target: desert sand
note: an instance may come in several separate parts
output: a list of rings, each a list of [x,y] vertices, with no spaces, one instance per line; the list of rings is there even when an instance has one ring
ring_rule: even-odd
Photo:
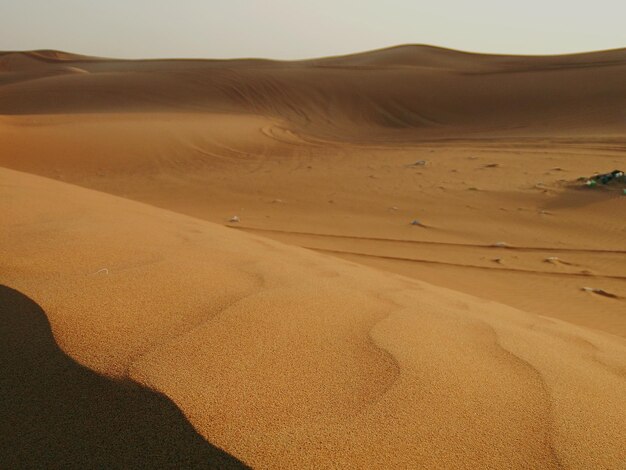
[[[626,468],[626,199],[620,187],[584,188],[577,178],[626,166],[626,50],[545,57],[478,55],[426,46],[404,46],[354,55],[292,62],[264,60],[115,60],[48,51],[0,53],[0,359],[0,460],[12,468],[40,466],[124,466],[229,468]]]

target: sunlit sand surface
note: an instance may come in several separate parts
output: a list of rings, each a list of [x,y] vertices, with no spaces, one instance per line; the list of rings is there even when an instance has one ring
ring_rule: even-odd
[[[625,167],[626,50],[553,57],[483,56],[423,46],[406,46],[361,54],[297,62],[168,60],[132,61],[93,58],[52,51],[0,54],[0,318],[2,335],[1,432],[0,461],[80,467],[87,457],[106,466],[306,468],[623,468],[626,457],[626,226],[621,186],[585,188],[577,178]]]

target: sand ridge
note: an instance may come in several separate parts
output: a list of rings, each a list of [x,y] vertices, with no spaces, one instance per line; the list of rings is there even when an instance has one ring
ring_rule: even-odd
[[[2,169],[3,212],[11,222],[2,229],[2,280],[43,305],[60,347],[79,362],[103,375],[134,380],[171,397],[203,437],[250,465],[259,467],[364,465],[379,466],[518,467],[618,468],[624,460],[624,364],[625,341],[402,277],[398,277],[194,219],[106,195]]]
[[[116,112],[224,112],[242,114],[256,113],[290,121],[293,126],[309,134],[333,140],[364,141],[407,140],[407,130],[418,129],[421,136],[501,136],[568,135],[581,131],[620,132],[624,100],[622,79],[626,65],[626,53],[620,50],[565,56],[531,57],[475,55],[441,49],[416,46],[403,47],[335,58],[291,62],[243,60],[222,61],[180,60],[135,61],[107,59],[95,60],[54,60],[49,53],[43,61],[39,53],[11,53],[0,57],[0,61],[15,61],[8,69],[23,78],[0,87],[0,113],[12,115]],[[53,70],[60,66],[77,68],[89,73],[70,73],[40,76],[47,69]],[[371,65],[364,69],[357,65],[364,62]],[[27,74],[35,67],[34,76]]]

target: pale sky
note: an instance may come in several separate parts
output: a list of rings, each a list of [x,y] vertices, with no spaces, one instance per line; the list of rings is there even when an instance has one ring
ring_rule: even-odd
[[[529,54],[567,53],[626,47],[626,0],[388,0],[382,1],[362,0],[75,0],[0,0],[0,50],[57,49],[84,54],[128,58],[189,57],[221,58],[238,57],[263,57],[281,59],[296,59],[356,52],[407,43],[420,43],[478,52]]]

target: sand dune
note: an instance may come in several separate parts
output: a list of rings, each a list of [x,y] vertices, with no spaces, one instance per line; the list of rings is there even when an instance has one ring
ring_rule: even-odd
[[[554,56],[520,56],[471,53],[426,45],[402,45],[393,47],[349,55],[318,59],[310,62],[323,65],[376,66],[403,66],[426,67],[467,72],[489,72],[498,73],[520,71],[525,71],[618,65],[623,65],[626,58],[626,51],[622,49]]]
[[[0,114],[16,114],[169,111],[262,114],[285,120],[310,134],[341,140],[372,140],[407,139],[406,129],[418,129],[421,137],[493,135],[536,136],[570,135],[582,131],[621,132],[623,128],[625,51],[621,50],[552,58],[475,55],[428,47],[407,46],[362,54],[321,60],[286,62],[249,60],[239,61],[132,61],[83,59],[66,56],[56,60],[54,54],[20,53],[4,54],[4,60],[13,59],[10,69],[15,74],[67,65],[90,73],[84,74],[58,74],[35,79],[26,75],[23,80],[7,84],[0,89]]]
[[[618,215],[624,202],[618,191],[577,189],[577,177],[620,167],[625,140],[595,136],[564,139],[485,139],[364,145],[316,141],[269,116],[178,113],[122,113],[114,114],[11,116],[0,118],[0,165],[72,182],[222,224],[237,214],[242,221],[236,226],[284,242],[310,248],[345,252],[350,259],[535,312],[626,337],[623,302],[596,299],[580,289],[586,286],[600,288],[626,298],[624,275],[624,222]],[[554,255],[577,266],[543,262]],[[417,217],[427,228],[409,226]],[[503,240],[509,248],[498,249],[491,246]],[[430,260],[440,264],[415,263],[409,260]],[[413,166],[415,161],[426,161],[425,166]],[[496,161],[499,167],[485,168]]]
[[[472,54],[427,46],[402,46],[359,54],[290,62],[266,60],[116,60],[52,51],[0,52],[0,285],[0,321],[4,323],[1,384],[3,424],[0,457],[9,462],[80,465],[87,457],[107,465],[291,468],[622,468],[625,461],[626,281],[622,187],[584,188],[577,178],[625,166],[626,49],[545,58]],[[100,430],[78,448],[76,436],[94,432]]]
[[[626,350],[623,340],[418,282],[288,246],[162,210],[16,172],[2,170],[2,211],[8,222],[2,228],[2,281],[35,300],[45,310],[59,346],[79,363],[114,380],[129,379],[167,395],[180,407],[197,431],[208,440],[248,464],[260,467],[355,465],[389,466],[618,468],[624,460],[624,373]]]

